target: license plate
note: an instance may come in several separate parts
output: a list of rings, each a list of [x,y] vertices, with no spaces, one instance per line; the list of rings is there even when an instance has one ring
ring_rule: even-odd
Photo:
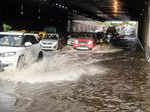
[[[77,49],[88,49],[88,47],[77,47]]]

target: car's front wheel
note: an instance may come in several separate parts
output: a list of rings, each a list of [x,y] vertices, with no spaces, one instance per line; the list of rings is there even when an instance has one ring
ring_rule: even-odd
[[[25,66],[26,65],[25,62],[25,57],[24,56],[20,56],[18,60],[17,67],[18,70],[22,70]]]
[[[43,52],[40,52],[37,59],[37,62],[41,61],[43,58]]]

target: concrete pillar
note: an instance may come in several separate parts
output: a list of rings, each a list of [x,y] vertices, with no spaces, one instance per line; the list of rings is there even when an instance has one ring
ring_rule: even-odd
[[[69,19],[67,22],[67,32],[72,32],[72,20]]]
[[[150,62],[150,0],[148,0],[147,4],[146,5],[145,16],[145,20],[144,24],[145,22],[144,27],[144,40],[145,38],[144,44],[145,52],[145,56],[148,62]]]

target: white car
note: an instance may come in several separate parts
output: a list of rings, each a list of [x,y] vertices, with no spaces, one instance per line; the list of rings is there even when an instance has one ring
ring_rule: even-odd
[[[61,40],[58,34],[52,33],[50,33],[46,35],[45,36],[40,42],[41,48],[43,50],[57,50],[62,47],[61,44]]]
[[[25,64],[33,63],[33,61],[37,60],[37,59],[42,57],[43,54],[42,54],[39,42],[37,38],[36,38],[34,34],[30,33],[14,32],[0,32],[0,65],[1,69],[5,70],[9,68],[19,68],[19,69],[23,68]],[[32,57],[29,57],[30,56]]]

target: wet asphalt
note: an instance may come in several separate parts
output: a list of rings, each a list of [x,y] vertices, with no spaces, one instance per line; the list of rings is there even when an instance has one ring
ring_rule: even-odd
[[[139,46],[136,38],[128,38],[121,40],[116,40],[112,42],[113,45],[124,49],[123,51],[115,53],[95,53],[89,54],[85,53],[76,53],[75,57],[76,56],[80,57],[80,60],[84,60],[86,62],[87,58],[97,59],[97,61],[92,63],[98,67],[102,66],[108,69],[107,72],[103,73],[99,72],[94,75],[90,76],[91,75],[85,75],[81,76],[79,80],[75,81],[52,82],[40,83],[36,83],[32,84],[25,82],[19,82],[15,83],[10,81],[11,82],[1,80],[0,83],[0,112],[61,112],[150,112],[150,74],[150,66],[144,58],[143,52]],[[74,56],[71,52],[69,55]],[[51,55],[55,57],[55,53]],[[102,71],[101,67],[98,71]]]

